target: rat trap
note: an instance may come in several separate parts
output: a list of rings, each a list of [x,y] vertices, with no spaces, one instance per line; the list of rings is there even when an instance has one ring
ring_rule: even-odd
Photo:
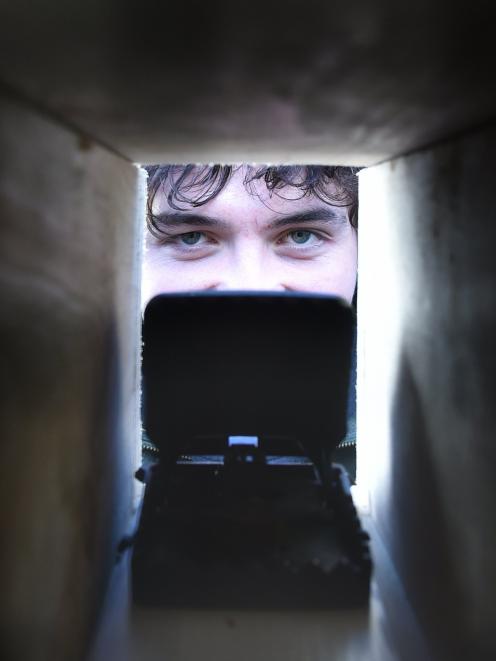
[[[146,462],[136,475],[146,484],[139,526],[134,542],[132,566],[134,601],[169,608],[318,608],[361,606],[368,602],[371,565],[367,535],[362,529],[350,495],[348,476],[342,467],[332,463],[332,453],[346,433],[346,416],[353,329],[353,312],[340,300],[329,296],[285,293],[212,293],[159,295],[147,305],[143,328],[143,412],[145,430],[156,448],[153,459]]]

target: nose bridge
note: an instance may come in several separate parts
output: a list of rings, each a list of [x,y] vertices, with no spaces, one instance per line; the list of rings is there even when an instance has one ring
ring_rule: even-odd
[[[264,250],[259,246],[253,246],[250,250],[245,246],[243,250],[234,251],[224,273],[220,274],[220,284],[219,289],[231,290],[272,290],[283,289],[282,284],[278,282],[277,273],[277,269],[271,268]]]

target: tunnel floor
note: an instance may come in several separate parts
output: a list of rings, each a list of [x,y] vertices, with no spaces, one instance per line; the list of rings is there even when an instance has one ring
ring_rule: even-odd
[[[132,604],[130,592],[130,554],[126,556],[116,568],[111,580],[98,632],[88,661],[192,661],[198,659],[205,661],[252,661],[256,659],[267,659],[271,661],[321,661],[333,659],[348,661],[418,661],[431,659],[421,632],[384,547],[368,517],[362,517],[362,523],[371,536],[374,567],[369,607],[343,610],[281,611],[176,610],[138,607]]]

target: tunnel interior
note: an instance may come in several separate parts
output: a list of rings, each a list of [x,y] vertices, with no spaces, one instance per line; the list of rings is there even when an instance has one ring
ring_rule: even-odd
[[[496,105],[489,2],[419,2],[400,8],[389,0],[345,6],[311,1],[303,11],[299,3],[249,3],[241,17],[231,3],[219,2],[212,9],[197,1],[164,12],[153,4],[145,12],[135,2],[41,3],[20,2],[2,5],[0,75],[1,231],[0,266],[2,362],[1,519],[1,642],[3,659],[85,659],[101,617],[103,599],[115,568],[118,544],[130,526],[139,504],[139,490],[133,476],[139,462],[140,276],[147,181],[137,162],[246,162],[366,164],[359,177],[360,195],[357,469],[360,498],[413,611],[432,659],[485,659],[494,654],[495,504],[494,394],[496,373],[494,343],[495,299],[493,168]],[[320,659],[331,644],[316,621],[310,623],[310,657]],[[408,634],[387,610],[383,616],[404,644],[393,658],[408,658]],[[271,641],[262,637],[248,649],[251,656]],[[235,649],[245,632],[224,635]],[[210,625],[206,614],[198,630]]]

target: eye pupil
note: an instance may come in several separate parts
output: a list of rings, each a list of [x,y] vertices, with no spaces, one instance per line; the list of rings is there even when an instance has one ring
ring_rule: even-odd
[[[181,241],[187,245],[193,245],[199,242],[199,241],[201,237],[201,232],[189,232],[181,235]]]
[[[310,238],[311,237],[311,233],[310,231],[302,230],[297,230],[292,232],[291,231],[291,236],[294,242],[300,244],[306,243]]]

